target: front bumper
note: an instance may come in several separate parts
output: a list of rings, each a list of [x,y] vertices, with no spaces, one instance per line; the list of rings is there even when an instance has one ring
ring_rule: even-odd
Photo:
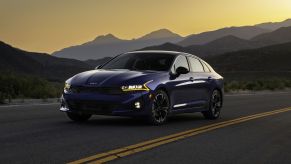
[[[152,102],[150,97],[151,91],[144,91],[140,92],[130,92],[122,94],[115,95],[95,93],[71,93],[67,94],[63,93],[61,100],[61,104],[60,111],[67,112],[74,112],[91,114],[102,115],[126,116],[137,116],[148,115],[151,110]]]

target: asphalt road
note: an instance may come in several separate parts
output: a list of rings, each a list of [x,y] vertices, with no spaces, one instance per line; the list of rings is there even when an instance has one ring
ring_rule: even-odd
[[[221,119],[213,121],[205,120],[200,113],[192,114],[185,114],[172,117],[166,125],[160,126],[150,126],[139,120],[127,118],[115,117],[94,116],[89,122],[81,124],[74,123],[68,120],[64,113],[58,112],[58,104],[42,105],[30,105],[20,106],[0,107],[0,163],[65,163],[74,161],[104,152],[149,140],[200,127],[255,114],[284,108],[291,107],[291,93],[271,93],[273,94],[245,95],[226,96],[222,115]],[[183,139],[159,146],[121,158],[111,161],[111,163],[184,163],[257,163],[270,163],[291,164],[291,111],[285,112],[251,120],[244,122],[216,129]]]

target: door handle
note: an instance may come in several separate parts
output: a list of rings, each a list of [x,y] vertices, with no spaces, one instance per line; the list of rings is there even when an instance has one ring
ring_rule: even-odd
[[[212,77],[210,76],[209,75],[208,80],[212,80]]]
[[[189,78],[190,81],[194,81],[195,79],[192,77]]]

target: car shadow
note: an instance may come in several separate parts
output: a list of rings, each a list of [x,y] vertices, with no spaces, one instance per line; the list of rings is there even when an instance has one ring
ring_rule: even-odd
[[[137,127],[146,126],[154,126],[150,124],[145,120],[146,119],[140,118],[123,117],[115,116],[93,116],[91,119],[86,122],[77,122],[69,121],[66,123],[71,124],[76,124],[86,126],[134,126],[134,127],[139,126]],[[205,122],[206,121],[202,115],[198,114],[180,114],[178,115],[170,116],[167,121],[163,126],[168,126],[173,124],[177,125],[178,124],[199,123]]]

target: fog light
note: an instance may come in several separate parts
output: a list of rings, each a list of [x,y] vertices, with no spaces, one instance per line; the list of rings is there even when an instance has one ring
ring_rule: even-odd
[[[151,101],[154,97],[154,95],[153,94],[149,94],[149,99],[151,99]]]
[[[139,102],[135,102],[134,105],[136,109],[140,109],[141,107],[141,103]]]

